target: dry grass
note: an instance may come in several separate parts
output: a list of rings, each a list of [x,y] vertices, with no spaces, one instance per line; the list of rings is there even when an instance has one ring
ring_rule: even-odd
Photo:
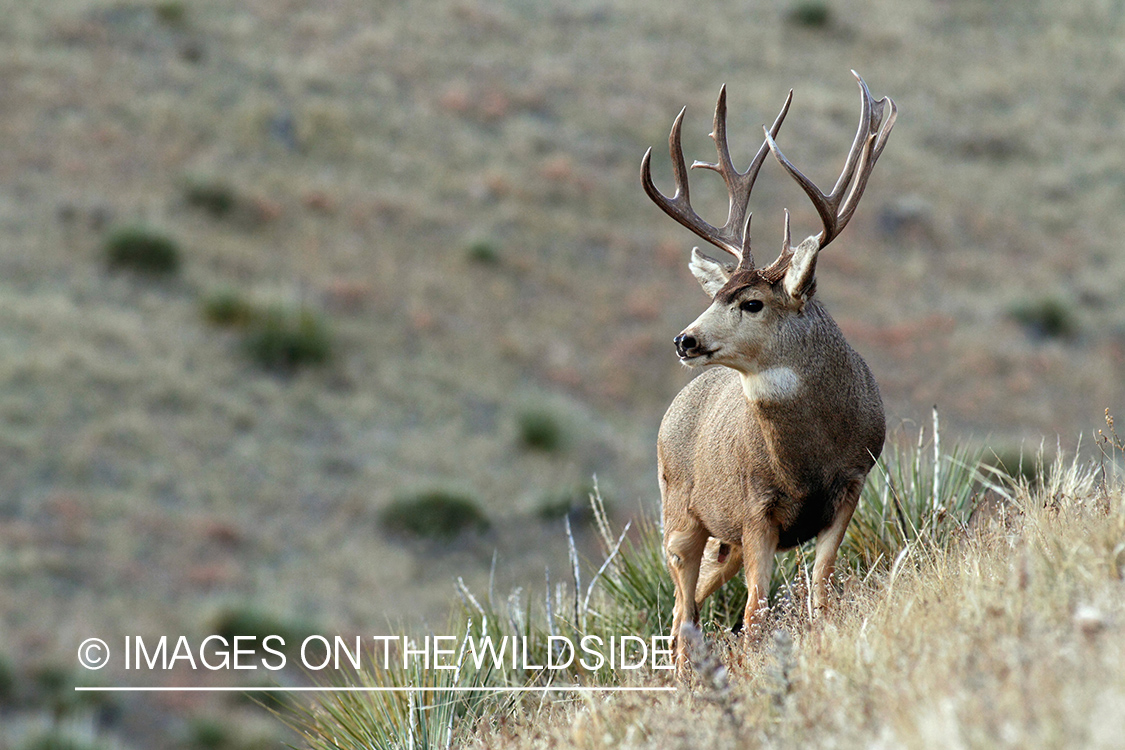
[[[544,714],[485,721],[472,746],[505,748],[572,747],[580,748],[697,747],[1120,748],[1125,712],[1125,500],[1120,483],[1103,485],[1095,468],[1076,463],[1049,467],[1042,490],[1018,489],[1007,514],[945,545],[914,547],[884,575],[846,581],[841,601],[826,620],[811,626],[799,615],[782,620],[772,635],[752,646],[728,636],[712,637],[731,673],[732,689],[718,690],[701,674],[673,696],[593,698],[553,707]]]
[[[311,749],[324,750],[420,747],[626,747],[770,746],[893,747],[1112,747],[1121,725],[1101,720],[1104,712],[1118,712],[1125,697],[1125,604],[1125,485],[1121,471],[1125,448],[1108,418],[1100,462],[1039,458],[1031,480],[1016,479],[973,463],[956,472],[959,451],[943,454],[935,441],[900,452],[879,467],[885,491],[865,493],[864,504],[900,517],[881,531],[885,555],[871,556],[876,525],[845,539],[839,598],[828,617],[811,622],[801,565],[780,579],[768,625],[763,632],[732,636],[719,608],[704,612],[705,636],[686,634],[695,669],[675,694],[554,696],[468,693],[327,695],[313,703],[295,722]],[[503,603],[462,591],[465,614],[444,631],[528,636],[536,663],[544,663],[548,633],[608,636],[624,633],[646,637],[668,628],[668,578],[659,557],[659,530],[648,526],[628,545],[612,537],[596,496],[592,498],[606,554],[583,600],[583,575],[576,561],[571,580],[548,587],[546,609],[537,612],[519,591]],[[476,671],[467,661],[441,680],[469,691],[485,686],[597,684],[665,685],[669,673],[557,672],[549,676],[512,670]],[[433,674],[374,666],[350,678],[349,684],[431,686]],[[969,521],[974,503],[961,497],[968,492],[994,498]],[[716,597],[732,598],[729,584]]]

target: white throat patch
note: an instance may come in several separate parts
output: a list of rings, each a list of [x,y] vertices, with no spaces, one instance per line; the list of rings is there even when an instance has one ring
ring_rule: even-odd
[[[797,393],[801,385],[800,377],[790,368],[782,366],[767,369],[755,374],[740,373],[744,392],[749,400],[755,402],[774,402],[787,400],[793,398]]]

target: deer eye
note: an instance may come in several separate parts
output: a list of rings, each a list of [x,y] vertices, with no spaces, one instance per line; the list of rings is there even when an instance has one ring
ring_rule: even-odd
[[[765,305],[761,300],[753,299],[744,301],[738,306],[742,311],[748,313],[756,313],[761,311]]]

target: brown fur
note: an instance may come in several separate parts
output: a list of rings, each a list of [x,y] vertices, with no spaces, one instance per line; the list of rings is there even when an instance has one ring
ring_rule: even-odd
[[[677,351],[685,365],[723,365],[698,377],[682,390],[665,414],[657,441],[666,558],[676,591],[672,636],[676,642],[686,621],[698,623],[700,602],[745,565],[749,596],[744,621],[751,626],[767,599],[775,552],[817,538],[812,584],[815,607],[822,608],[839,545],[856,506],[865,478],[881,451],[885,433],[883,408],[877,385],[865,362],[849,347],[832,318],[814,299],[818,253],[842,231],[852,216],[897,116],[896,106],[887,96],[876,102],[862,79],[852,70],[861,91],[861,120],[843,169],[830,194],[822,192],[781,153],[775,140],[792,100],[792,92],[745,173],[735,170],[727,144],[725,87],[720,91],[712,132],[719,158],[715,163],[693,163],[721,174],[729,190],[729,215],[723,227],[711,226],[691,208],[680,133],[684,112],[677,117],[668,140],[677,190],[669,198],[651,182],[651,148],[641,161],[641,182],[646,192],[664,212],[738,261],[734,269],[693,251],[690,268],[714,302],[676,341]],[[823,230],[793,248],[786,210],[781,255],[767,267],[755,268],[750,246],[748,202],[755,180],[768,150],[811,199],[823,222]],[[675,646],[677,665],[685,666],[682,643]]]
[[[752,625],[767,594],[774,552],[805,542],[832,527],[838,538],[818,546],[814,574],[815,605],[824,606],[824,591],[842,534],[854,510],[863,481],[881,451],[885,432],[883,407],[876,382],[862,358],[850,348],[833,320],[816,300],[807,300],[799,307],[783,304],[783,292],[746,272],[737,272],[715,296],[716,305],[730,306],[749,295],[767,299],[776,314],[765,341],[754,358],[758,368],[789,367],[801,382],[793,396],[774,402],[750,401],[744,392],[738,371],[730,367],[709,369],[686,386],[674,400],[662,421],[657,444],[666,552],[677,592],[673,637],[685,621],[697,621],[700,603],[745,564],[749,595],[745,622]],[[727,560],[719,561],[717,542],[704,561],[709,538],[732,546]]]

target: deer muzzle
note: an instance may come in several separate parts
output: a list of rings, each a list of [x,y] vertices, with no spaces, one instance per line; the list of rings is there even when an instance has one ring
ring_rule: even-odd
[[[711,353],[697,336],[689,332],[685,332],[675,337],[674,342],[678,356],[683,360],[693,359]]]

